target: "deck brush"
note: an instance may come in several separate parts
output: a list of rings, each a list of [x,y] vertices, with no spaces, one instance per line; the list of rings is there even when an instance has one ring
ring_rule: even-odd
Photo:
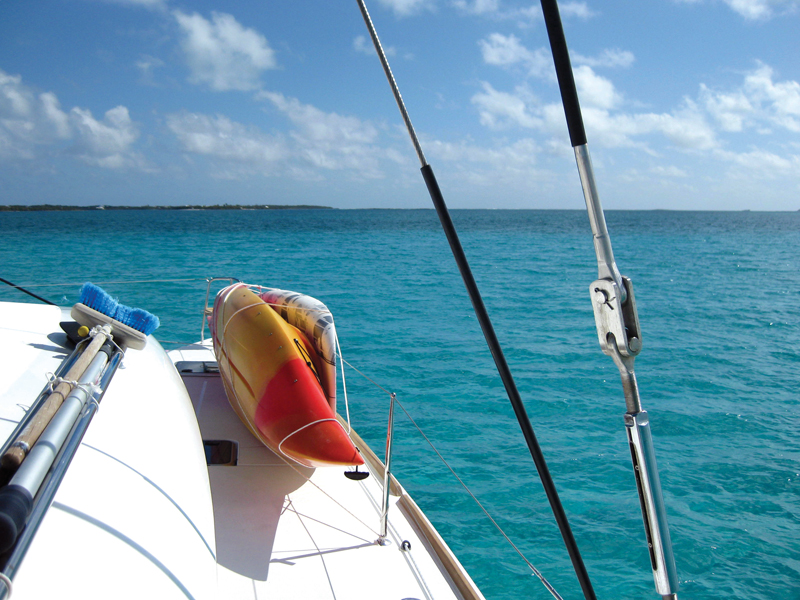
[[[97,285],[87,282],[82,287],[80,291],[80,303],[146,335],[152,334],[160,325],[158,317],[142,309],[129,307],[121,304],[114,298]]]
[[[86,282],[82,287],[80,293],[80,302],[73,306],[71,315],[74,320],[90,329],[99,325],[111,325],[113,338],[119,344],[129,348],[139,350],[145,347],[147,342],[147,336],[153,333],[160,323],[158,318],[152,314],[142,309],[129,307],[121,304],[101,288],[91,283]]]

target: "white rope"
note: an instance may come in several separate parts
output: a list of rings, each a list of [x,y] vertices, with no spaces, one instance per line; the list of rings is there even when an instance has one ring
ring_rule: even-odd
[[[70,385],[72,389],[70,393],[75,389],[79,389],[88,395],[90,399],[93,399],[94,394],[102,389],[94,383],[88,382],[81,383],[81,382],[74,380],[70,380],[56,376],[52,373],[48,371],[47,375],[48,379],[48,387],[51,393],[55,393],[55,388],[62,383],[66,383]]]
[[[83,409],[83,413],[87,415],[91,406],[95,406],[95,413],[99,412],[99,407],[100,405],[98,400],[93,393],[88,399]],[[98,392],[101,389],[98,387]]]
[[[76,380],[69,380],[62,377],[58,376],[51,372],[47,372],[46,376],[48,380],[48,389],[50,393],[54,393],[57,386],[65,383],[69,385],[74,388],[80,383]]]
[[[340,367],[342,378],[342,384],[346,415],[347,425],[347,434],[349,435],[352,429],[350,420],[349,405],[345,378],[344,361],[339,342],[338,333],[335,337],[336,344],[336,348],[340,361]]]
[[[301,463],[287,454],[282,450],[282,446],[289,438],[302,431],[312,426],[323,422],[330,421],[335,422],[341,426],[338,420],[334,418],[323,418],[306,424],[292,432],[286,436],[282,439],[278,446],[278,450],[285,456],[290,459],[301,464]]]
[[[11,598],[13,592],[13,588],[11,580],[5,573],[0,572],[0,580],[5,584],[7,589],[7,593],[6,597],[7,599]]]

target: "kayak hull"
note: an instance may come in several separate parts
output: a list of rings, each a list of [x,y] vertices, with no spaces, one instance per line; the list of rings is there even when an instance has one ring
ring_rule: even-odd
[[[216,298],[211,321],[214,346],[222,377],[231,406],[251,432],[278,455],[308,467],[363,464],[363,460],[339,421],[320,383],[314,364],[314,351],[304,334],[287,323],[269,304],[242,284],[236,284],[221,291]]]

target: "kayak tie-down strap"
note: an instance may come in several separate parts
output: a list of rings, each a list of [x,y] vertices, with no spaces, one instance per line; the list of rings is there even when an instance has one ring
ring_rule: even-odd
[[[282,445],[290,438],[296,434],[314,425],[327,421],[332,421],[340,424],[337,418],[324,418],[313,421],[302,426],[294,431],[290,433],[282,439],[278,446],[278,448],[285,457],[295,462],[298,462],[290,456],[283,452]],[[343,432],[344,430],[343,426],[342,428]]]

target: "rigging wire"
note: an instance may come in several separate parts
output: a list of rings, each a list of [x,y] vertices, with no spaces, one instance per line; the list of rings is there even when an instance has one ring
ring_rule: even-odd
[[[477,318],[529,450],[578,580],[586,600],[596,600],[596,596],[565,511],[530,420],[486,308],[432,168],[426,161],[422,153],[397,85],[365,4],[365,0],[357,0],[358,4],[400,111],[421,163],[421,172],[474,309]]]
[[[207,278],[180,278],[178,279],[162,279],[140,280],[103,281],[96,282],[97,285],[128,284],[161,283],[177,283],[207,281]],[[62,287],[79,286],[83,285],[85,281],[80,282],[60,283],[39,283],[25,284],[24,288],[43,287]],[[22,287],[13,284],[1,278],[0,281],[7,283],[12,286],[18,288]]]
[[[562,596],[557,591],[537,568],[532,564],[491,515],[467,485],[446,460],[399,400],[394,399],[406,415],[412,424],[427,442],[438,457],[444,464],[499,532],[531,570],[553,597],[559,600],[563,600]],[[378,388],[390,395],[392,394],[383,387],[343,358],[342,361]]]
[[[57,305],[53,302],[41,297],[29,291],[23,287],[15,284],[3,278],[0,278],[0,282],[4,283],[47,304],[55,306]],[[24,286],[27,287],[34,287],[32,286]]]

